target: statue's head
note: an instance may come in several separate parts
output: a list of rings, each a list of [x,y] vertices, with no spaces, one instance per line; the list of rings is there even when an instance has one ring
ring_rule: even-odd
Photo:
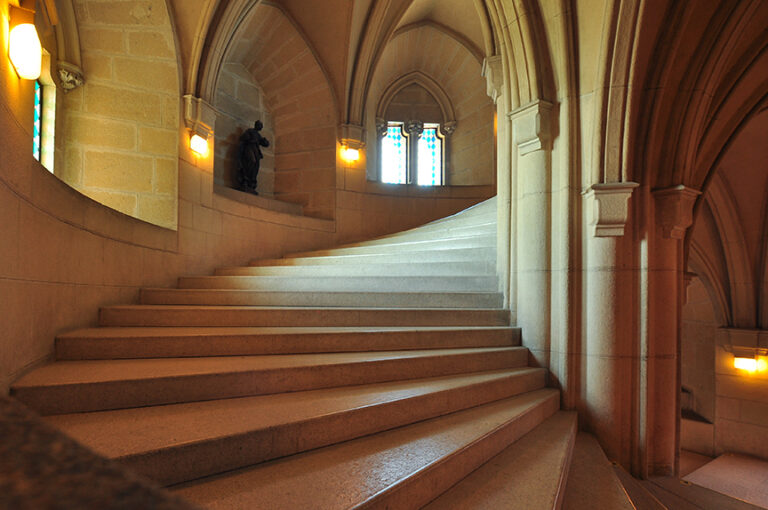
[[[257,120],[254,125],[254,127],[256,130],[260,130],[263,129],[263,123],[259,120]]]

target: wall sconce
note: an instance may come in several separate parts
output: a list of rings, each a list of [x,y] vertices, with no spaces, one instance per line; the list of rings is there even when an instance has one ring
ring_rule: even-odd
[[[10,11],[10,28],[8,50],[9,58],[17,73],[21,79],[35,80],[40,77],[42,65],[42,48],[39,37],[34,24],[34,11],[9,5]]]
[[[358,161],[360,157],[360,153],[358,149],[351,148],[347,146],[342,146],[341,151],[341,155],[344,160],[348,162],[354,162]]]
[[[768,371],[768,359],[765,358],[768,356],[768,349],[752,347],[732,346],[725,345],[725,349],[733,354],[734,358],[734,368],[751,373]]]
[[[207,139],[199,134],[193,133],[190,139],[190,149],[200,157],[207,157],[208,153],[208,143]]]

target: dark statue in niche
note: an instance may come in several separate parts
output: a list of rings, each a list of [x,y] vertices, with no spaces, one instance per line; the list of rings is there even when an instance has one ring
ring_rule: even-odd
[[[269,147],[269,141],[259,133],[263,128],[263,123],[259,120],[255,122],[254,127],[247,130],[241,135],[238,150],[238,179],[239,189],[258,195],[257,189],[257,180],[261,160],[263,157],[261,147]]]

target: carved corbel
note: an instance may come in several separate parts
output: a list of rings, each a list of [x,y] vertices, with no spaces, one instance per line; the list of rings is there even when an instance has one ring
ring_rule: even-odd
[[[504,80],[503,73],[503,66],[501,56],[496,56],[486,57],[483,62],[481,74],[486,79],[487,85],[487,95],[492,98],[495,105],[502,94]]]
[[[184,102],[184,118],[186,127],[194,134],[197,134],[208,140],[213,134],[216,116],[215,109],[209,104],[200,98],[190,95],[183,96]]]
[[[378,138],[382,138],[386,136],[388,131],[388,123],[386,119],[379,117],[375,118],[376,131]]]
[[[415,135],[417,136],[423,133],[424,127],[424,123],[419,120],[410,120],[405,122],[404,129],[409,135]]]
[[[629,211],[629,200],[634,190],[640,184],[632,182],[620,182],[622,183],[596,184],[592,185],[584,194],[587,201],[592,203],[588,205],[591,215],[590,224],[593,228],[593,237],[620,237],[624,235]]]
[[[451,136],[455,131],[457,127],[457,122],[455,121],[450,121],[444,123],[441,128],[442,133],[446,136]]]
[[[365,140],[365,129],[361,126],[349,124],[345,124],[339,127],[341,134],[339,138],[340,144],[350,149],[360,150],[364,149],[366,145]]]
[[[664,238],[679,239],[684,239],[687,228],[691,226],[693,222],[693,208],[697,198],[702,192],[682,185],[652,191],[656,204],[656,217],[657,223],[662,229]]]
[[[75,89],[76,88],[84,85],[85,81],[83,71],[77,65],[62,61],[57,62],[57,72],[61,86],[65,93]]]
[[[512,111],[508,115],[513,127],[513,138],[518,147],[520,156],[538,150],[549,150],[552,136],[552,117],[553,105],[543,100],[539,100]]]

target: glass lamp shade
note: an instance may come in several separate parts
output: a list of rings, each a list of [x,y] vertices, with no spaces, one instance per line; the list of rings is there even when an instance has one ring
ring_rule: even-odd
[[[42,47],[35,26],[29,23],[24,23],[15,26],[11,29],[9,37],[9,57],[20,78],[25,79],[34,80],[38,79],[41,73],[42,55]]]

